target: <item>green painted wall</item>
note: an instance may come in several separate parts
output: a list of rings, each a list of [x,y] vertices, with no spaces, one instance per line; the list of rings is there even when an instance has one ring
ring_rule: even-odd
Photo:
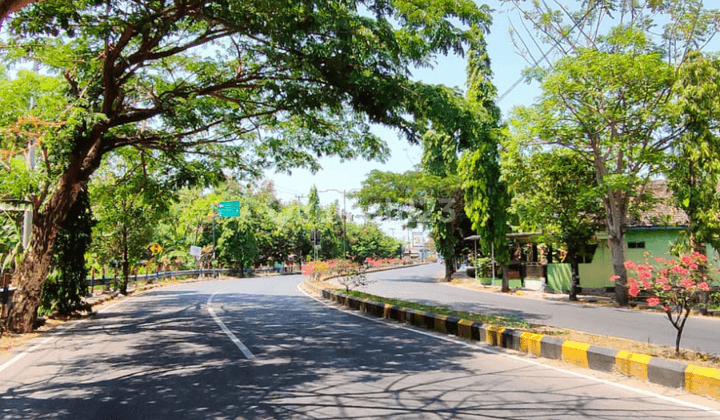
[[[555,290],[569,291],[571,283],[571,264],[549,264],[547,268],[547,286],[552,289]]]
[[[671,241],[676,241],[680,229],[664,228],[657,229],[630,229],[626,235],[626,242],[645,242],[645,249],[632,249],[626,248],[626,259],[640,263],[646,261],[646,253],[648,263],[655,263],[654,258],[658,257],[673,258],[669,253]],[[579,264],[580,286],[584,288],[609,288],[614,287],[614,283],[608,280],[613,275],[612,266],[612,254],[608,245],[605,241],[599,245],[595,253],[592,264]],[[548,268],[548,274],[547,285],[554,290],[569,290],[570,284],[570,264],[550,264]],[[716,251],[708,247],[709,264],[713,267],[720,267],[720,260]]]

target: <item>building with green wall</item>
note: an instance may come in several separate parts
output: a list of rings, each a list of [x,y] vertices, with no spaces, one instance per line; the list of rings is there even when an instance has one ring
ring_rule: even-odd
[[[687,225],[687,216],[681,211],[669,205],[671,195],[667,189],[663,181],[652,181],[648,187],[659,201],[649,210],[641,214],[638,220],[632,220],[626,234],[626,260],[645,263],[656,264],[653,258],[662,257],[669,259],[674,257],[670,252],[672,244],[678,240],[681,233]],[[608,291],[614,289],[614,283],[608,279],[613,275],[612,266],[612,254],[607,239],[607,234],[601,233],[597,235],[599,243],[591,262],[579,264],[580,285],[584,293],[600,291]],[[569,291],[571,278],[570,264],[561,264],[548,264],[546,282],[548,288],[559,291]],[[707,252],[708,262],[711,267],[720,268],[720,259],[717,251],[708,246]],[[717,279],[712,283],[718,284]]]

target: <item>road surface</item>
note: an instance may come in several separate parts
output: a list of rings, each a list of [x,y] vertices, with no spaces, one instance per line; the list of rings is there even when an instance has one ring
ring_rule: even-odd
[[[0,356],[0,417],[4,419],[438,419],[585,419],[589,418],[694,419],[718,418],[717,413],[649,393],[644,393],[542,365],[532,359],[493,353],[492,349],[344,312],[316,301],[298,291],[299,276],[189,283],[156,290],[124,300],[100,313],[96,319],[75,322],[28,347]]]
[[[385,297],[418,301],[438,306],[448,305],[459,310],[489,314],[496,313],[517,315],[533,323],[577,330],[600,335],[619,337],[659,345],[675,347],[676,330],[663,313],[548,300],[534,299],[496,293],[469,290],[441,283],[438,279],[444,275],[444,267],[439,263],[400,270],[386,271],[369,274],[368,278],[374,282],[362,290],[369,293]],[[681,347],[720,355],[720,319],[695,316],[691,316],[686,323],[681,342]]]

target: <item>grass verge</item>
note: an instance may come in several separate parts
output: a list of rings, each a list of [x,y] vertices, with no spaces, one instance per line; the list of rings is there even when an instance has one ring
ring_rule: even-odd
[[[534,325],[529,323],[521,317],[517,316],[510,316],[492,313],[488,315],[464,312],[455,310],[450,307],[442,306],[434,306],[415,302],[391,299],[373,295],[358,291],[350,291],[349,295],[362,299],[366,299],[374,301],[415,310],[465,319],[505,327],[533,331]],[[334,291],[340,293],[348,293],[343,289],[335,289]]]
[[[648,355],[654,357],[682,362],[704,367],[720,368],[720,356],[691,350],[683,350],[680,355],[676,355],[674,347],[663,346],[615,337],[598,335],[572,330],[529,323],[521,317],[510,317],[498,314],[489,315],[456,311],[449,307],[427,305],[416,302],[385,298],[357,291],[350,291],[350,295],[361,299],[365,299],[401,307],[471,320],[499,326],[552,336],[566,340],[573,341],[635,353]],[[344,289],[333,288],[335,292],[346,293]]]

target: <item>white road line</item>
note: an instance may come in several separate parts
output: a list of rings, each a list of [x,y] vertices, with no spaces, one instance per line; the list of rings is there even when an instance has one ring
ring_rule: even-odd
[[[353,311],[338,307],[309,294],[298,283],[298,289],[307,296],[326,306],[330,307],[345,313],[388,326],[405,330],[472,348],[472,349],[494,354],[548,369],[561,372],[615,387],[625,390],[631,391],[668,402],[708,412],[715,415],[720,416],[720,411],[713,408],[694,403],[689,402],[655,393],[651,391],[642,390],[623,384],[559,368],[546,365],[540,362],[508,354],[504,352],[495,350],[488,348],[481,348],[476,344],[472,344],[436,334],[418,330],[367,315],[360,314]]]
[[[212,299],[220,292],[226,288],[224,288],[217,291],[210,296],[208,300],[206,305],[208,311],[215,321],[220,327],[222,330],[248,359],[253,360],[256,358],[249,349],[238,339],[220,319],[215,313],[211,306]]]

